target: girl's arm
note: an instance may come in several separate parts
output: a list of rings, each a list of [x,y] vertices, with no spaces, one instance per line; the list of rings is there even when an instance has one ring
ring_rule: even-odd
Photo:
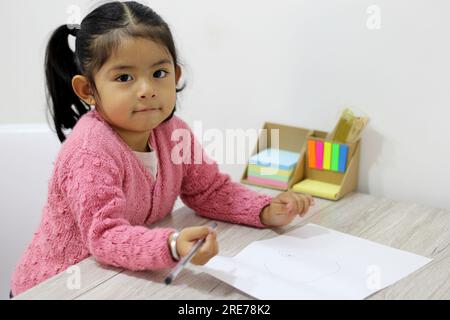
[[[157,228],[151,229],[141,226],[132,226],[124,216],[126,201],[122,188],[122,184],[118,168],[114,166],[111,160],[103,159],[97,155],[83,152],[67,162],[59,177],[62,177],[61,188],[66,195],[70,209],[78,224],[82,238],[92,256],[101,263],[131,270],[142,270],[157,269],[173,267],[176,263],[172,258],[168,244],[168,236],[176,230],[168,228]]]
[[[194,210],[201,215],[213,219],[226,221],[239,224],[244,224],[257,227],[266,227],[261,223],[260,214],[263,208],[271,203],[272,197],[258,193],[238,183],[233,182],[228,174],[220,173],[216,162],[209,158],[187,125],[179,119],[189,132],[190,136],[190,159],[184,163],[184,175],[181,190],[180,198],[186,205]],[[197,147],[197,153],[201,155],[200,163],[195,163],[195,151]]]

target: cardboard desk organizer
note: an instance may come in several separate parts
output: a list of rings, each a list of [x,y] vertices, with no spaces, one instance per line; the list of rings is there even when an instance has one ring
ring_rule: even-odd
[[[356,118],[350,110],[346,109],[332,133],[321,131],[266,122],[260,135],[256,146],[241,178],[242,183],[275,189],[283,191],[289,190],[331,200],[339,200],[357,187],[360,156],[360,138],[362,130],[368,122],[368,118]],[[273,129],[278,129],[278,135],[271,133]]]

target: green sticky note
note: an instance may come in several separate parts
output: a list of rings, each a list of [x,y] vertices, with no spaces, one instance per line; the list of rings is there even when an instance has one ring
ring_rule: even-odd
[[[340,145],[336,143],[333,143],[332,146],[331,166],[331,170],[334,171],[338,171],[339,165],[339,153]]]

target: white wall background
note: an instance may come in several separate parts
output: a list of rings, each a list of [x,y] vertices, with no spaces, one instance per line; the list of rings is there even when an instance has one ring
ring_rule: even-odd
[[[324,130],[332,130],[341,109],[348,106],[371,117],[371,122],[363,137],[359,191],[399,200],[410,201],[437,207],[450,208],[447,184],[450,177],[450,138],[448,120],[450,113],[450,47],[448,38],[450,2],[443,0],[335,0],[281,0],[277,1],[243,0],[144,0],[147,4],[164,17],[171,27],[184,65],[188,87],[180,96],[180,115],[190,123],[201,119],[205,128],[260,128],[265,120]],[[83,17],[95,2],[78,0],[40,1],[0,1],[0,37],[2,41],[0,90],[2,97],[0,108],[0,123],[45,123],[44,76],[43,69],[44,49],[50,33],[60,24],[67,23],[71,14],[67,9],[72,5],[80,6]],[[381,11],[381,29],[371,29],[366,26],[370,15],[366,9],[375,4]],[[17,202],[33,196],[33,191],[23,187]],[[1,222],[8,221],[15,212],[1,210]],[[29,215],[39,215],[42,208],[38,207]],[[20,241],[31,236],[17,233]],[[3,241],[1,251],[6,252]],[[2,198],[6,190],[0,190]]]

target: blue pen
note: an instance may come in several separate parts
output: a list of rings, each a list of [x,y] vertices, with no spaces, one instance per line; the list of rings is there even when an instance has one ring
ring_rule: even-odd
[[[207,238],[203,238],[203,239],[198,240],[194,246],[193,246],[188,254],[182,258],[175,268],[173,269],[165,279],[166,286],[167,285],[169,285],[181,271],[191,260],[196,253],[205,242]],[[217,227],[217,223],[213,222],[209,225],[214,231]]]

